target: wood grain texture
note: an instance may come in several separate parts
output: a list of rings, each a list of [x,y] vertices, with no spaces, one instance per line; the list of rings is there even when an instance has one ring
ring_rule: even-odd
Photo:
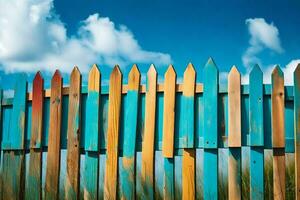
[[[204,109],[204,131],[203,135],[204,139],[204,148],[217,148],[218,146],[218,119],[218,105],[218,70],[212,58],[209,58],[209,59],[204,68],[204,89],[203,93]]]
[[[3,163],[4,171],[4,178],[3,182],[5,183],[3,186],[3,197],[9,197],[13,199],[24,199],[25,181],[25,165],[24,152],[25,126],[26,106],[27,98],[26,100],[27,84],[27,76],[24,74],[19,74],[16,79],[14,94],[12,113],[11,119],[10,130],[10,150],[4,152],[4,159]]]
[[[81,123],[81,75],[79,70],[76,66],[72,72],[70,78],[69,104],[68,115],[67,144],[67,171],[66,178],[65,191],[66,199],[79,199],[80,175],[80,145]]]
[[[285,198],[285,185],[286,187],[285,180],[286,182],[285,175],[286,177],[285,172],[286,172],[285,167],[285,149],[283,148],[275,148],[277,149],[273,149],[273,183],[274,199],[279,200],[284,200]]]
[[[101,75],[99,70],[97,66],[94,64],[89,73],[88,84],[88,91],[86,103],[86,118],[85,123],[86,121],[85,148],[85,156],[84,179],[84,199],[88,200],[91,199],[98,199],[98,185],[99,177],[98,179],[99,171],[99,128],[101,124],[99,122],[100,95],[101,84]]]
[[[140,77],[140,73],[137,66],[134,64],[128,76],[128,90],[126,99],[125,110],[125,124],[124,131],[123,152],[122,163],[121,182],[122,183],[121,188],[121,199],[135,199],[135,163],[136,155],[135,157],[136,149],[137,125],[138,114],[139,96]]]
[[[186,148],[193,148],[194,146],[194,129],[195,125],[194,118],[194,113],[195,97],[194,99],[195,93],[195,87],[196,73],[192,64],[190,63],[187,67],[184,73],[183,84],[183,95],[181,100],[183,109],[182,109],[180,121],[180,130],[178,130],[182,133],[183,143],[183,147]]]
[[[156,108],[156,97],[157,77],[157,73],[154,65],[151,65],[148,71],[147,76],[146,88],[147,88],[146,92],[145,105],[145,122],[144,135],[142,147],[142,169],[141,174],[142,184],[144,184],[143,190],[142,194],[145,199],[154,199],[154,158],[155,150],[154,152],[155,132]]]
[[[299,200],[300,200],[300,64],[298,64],[294,72],[294,126],[295,150],[295,187],[296,199]]]
[[[51,81],[51,88],[50,107],[50,111],[49,134],[48,142],[47,165],[46,171],[45,188],[45,199],[49,200],[58,199],[59,185],[60,163],[60,156],[61,134],[61,126],[62,92],[62,88],[63,80],[59,71],[57,69]]]
[[[196,198],[195,193],[195,179],[196,175],[195,170],[195,149],[184,149],[183,153],[182,164],[182,199],[188,199],[192,200]]]
[[[163,194],[163,198],[166,200],[174,200],[175,198],[175,184],[174,167],[174,158],[163,158],[164,172],[163,179],[164,183]]]
[[[120,70],[118,66],[115,66],[112,72],[110,77],[109,100],[108,123],[107,134],[107,140],[106,163],[105,172],[104,195],[104,199],[117,199],[117,184],[118,178],[117,180],[118,164],[118,149],[119,127],[120,117],[121,99],[122,79],[122,75]]]
[[[42,199],[42,128],[43,120],[44,88],[44,81],[42,77],[40,72],[37,73],[33,81],[33,87],[32,110],[31,134],[30,147],[30,154],[29,169],[29,173],[27,177],[26,185],[25,198],[28,199]]]
[[[271,112],[272,116],[272,142],[273,148],[284,148],[285,146],[285,129],[284,108],[285,104],[284,99],[284,75],[279,66],[276,66],[273,71],[272,74],[272,92],[271,96],[272,108]]]
[[[175,91],[176,77],[176,73],[172,65],[170,65],[167,70],[165,74],[165,78],[164,99],[164,104],[163,125],[163,142],[162,146],[163,156],[167,158],[173,158],[174,154],[174,133],[175,123],[174,125],[175,119]]]
[[[241,85],[240,87],[241,79],[240,74],[236,67],[234,66],[233,66],[228,76],[228,116],[229,114],[228,123],[228,146],[231,147],[241,147],[241,94]]]
[[[239,148],[231,147],[233,148],[229,148],[228,153],[229,151],[228,158],[228,198],[231,199],[237,199],[237,200],[242,198],[241,193],[241,149]]]
[[[249,121],[250,131],[249,129],[250,139],[250,146],[264,146],[264,130],[263,109],[263,74],[261,70],[258,65],[255,65],[250,73],[249,78],[249,110],[250,114]]]
[[[2,187],[3,183],[2,171],[0,169],[0,199],[2,199],[2,195],[3,191]],[[2,122],[2,103],[0,103],[0,122]],[[2,102],[3,96],[3,91],[0,87],[0,102]],[[3,139],[3,132],[0,128],[0,134]],[[0,144],[0,152],[2,152],[2,144]],[[1,155],[0,153],[0,160],[2,160],[3,156],[2,158],[3,154]],[[2,167],[1,165],[0,167]]]

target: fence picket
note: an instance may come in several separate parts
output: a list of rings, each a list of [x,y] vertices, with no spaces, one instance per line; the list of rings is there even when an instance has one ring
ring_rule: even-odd
[[[123,153],[122,162],[123,170],[121,173],[122,184],[121,187],[121,199],[135,199],[135,169],[136,137],[137,128],[138,106],[139,95],[140,77],[140,73],[136,65],[133,65],[128,77],[128,89],[126,103],[125,122],[126,126],[124,128],[124,138]]]
[[[175,119],[175,93],[176,77],[176,73],[172,65],[170,65],[167,70],[165,74],[164,100],[164,104],[163,127],[163,144],[162,148],[164,159],[164,199],[174,199],[174,131],[175,123],[174,125]]]
[[[89,199],[98,199],[98,183],[99,177],[98,179],[99,171],[99,118],[100,96],[100,91],[101,75],[99,70],[97,66],[93,64],[93,66],[89,73],[88,86],[88,93],[86,103],[86,122],[85,149],[86,153],[85,155],[84,180],[84,199],[88,200]]]
[[[272,106],[271,115],[272,113],[272,133],[273,155],[273,181],[274,199],[285,199],[285,132],[284,128],[285,124],[284,115],[284,75],[279,66],[276,66],[272,73],[272,92],[271,96]]]
[[[294,140],[295,150],[295,187],[296,199],[299,200],[300,198],[300,63],[299,63],[296,68],[294,72],[294,134],[295,142]]]
[[[148,71],[147,76],[146,98],[145,109],[145,120],[144,137],[142,147],[142,168],[141,172],[142,184],[142,190],[143,188],[142,196],[146,199],[150,199],[148,200],[154,199],[154,155],[155,151],[154,150],[155,134],[156,100],[157,75],[156,70],[154,66],[155,65],[151,65]]]
[[[119,127],[120,115],[121,103],[122,81],[122,75],[120,70],[118,66],[115,66],[112,72],[110,77],[109,92],[109,100],[108,121],[107,136],[106,165],[105,172],[104,195],[104,199],[117,199],[117,183],[118,161],[118,149]]]
[[[181,114],[183,118],[181,121],[182,125],[181,124],[182,129],[180,130],[183,134],[185,149],[183,150],[182,169],[182,199],[195,199],[195,149],[193,149],[194,145],[194,103],[195,87],[196,73],[192,64],[190,63],[187,67],[184,73],[183,88],[183,92],[182,103],[184,108]]]
[[[81,111],[81,75],[79,70],[76,66],[72,72],[70,78],[69,104],[68,115],[67,148],[67,171],[66,178],[65,191],[66,199],[79,199],[80,175],[79,177],[80,171],[80,143]]]
[[[50,115],[48,143],[47,164],[46,172],[45,189],[45,199],[48,200],[58,199],[59,185],[60,163],[60,155],[61,133],[61,125],[62,93],[62,88],[63,80],[59,71],[57,69],[51,81],[51,86],[50,109]]]
[[[228,79],[228,106],[229,120],[228,124],[229,128],[228,139],[229,152],[228,165],[228,199],[241,199],[241,90],[240,83],[241,81],[240,74],[235,66],[233,66],[229,74]]]
[[[32,122],[31,133],[30,150],[29,173],[27,177],[28,178],[26,184],[25,199],[42,199],[42,182],[41,184],[42,176],[42,132],[43,114],[44,92],[44,81],[42,77],[40,72],[37,73],[33,81],[32,114]]]
[[[263,75],[261,69],[256,64],[250,73],[249,82],[250,86],[249,87],[249,107],[250,115],[249,119],[250,129],[250,161],[250,191],[251,199],[264,199],[264,146],[263,148],[264,143],[263,110]]]
[[[3,184],[3,197],[9,197],[12,199],[23,199],[25,186],[24,180],[25,174],[24,175],[25,169],[24,147],[25,127],[26,98],[27,86],[27,78],[25,74],[21,74],[17,77],[14,92],[14,97],[13,102],[12,117],[10,127],[10,143],[9,147],[5,149],[3,159]]]
[[[217,131],[218,123],[218,76],[218,70],[212,58],[209,59],[204,68],[204,90],[203,94],[204,106],[204,145],[203,178],[203,190],[204,199],[217,199],[218,197],[218,143],[218,129]]]
[[[2,163],[0,162],[0,199],[2,199],[3,188],[2,187],[3,183],[2,170],[1,171],[2,166],[1,165]],[[0,103],[1,101],[0,106],[0,122],[2,122],[2,103],[3,95],[3,91],[0,87]],[[2,160],[2,143],[1,145],[2,141],[0,144],[0,161]],[[3,132],[1,129],[0,132],[1,137],[3,137]]]

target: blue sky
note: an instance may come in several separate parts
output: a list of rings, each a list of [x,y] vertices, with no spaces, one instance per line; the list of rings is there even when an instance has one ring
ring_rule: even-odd
[[[185,68],[189,62],[193,63],[198,73],[198,80],[201,81],[201,71],[209,56],[213,57],[220,71],[221,81],[224,81],[232,65],[236,65],[243,75],[243,81],[247,82],[247,73],[255,62],[261,65],[266,76],[264,81],[268,82],[271,71],[274,64],[279,64],[286,74],[287,84],[292,82],[292,72],[300,59],[300,1],[284,1],[187,1],[116,1],[76,0],[71,2],[64,0],[14,0],[8,1],[0,0],[0,83],[3,89],[13,88],[15,73],[20,72],[26,72],[29,76],[28,80],[31,81],[36,71],[41,70],[45,78],[46,87],[49,87],[51,76],[57,67],[64,73],[66,85],[68,81],[68,74],[74,65],[78,65],[83,75],[84,85],[87,78],[87,73],[92,63],[97,63],[101,70],[104,83],[107,83],[108,78],[114,64],[119,64],[124,74],[124,82],[133,63],[137,63],[144,78],[150,64],[154,63],[159,73],[161,81],[168,64],[173,64],[180,80]]]

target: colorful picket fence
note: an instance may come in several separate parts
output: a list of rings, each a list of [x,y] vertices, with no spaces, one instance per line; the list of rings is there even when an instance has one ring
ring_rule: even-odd
[[[220,168],[227,172],[227,199],[241,199],[243,195],[242,186],[242,163],[249,158],[250,182],[249,190],[251,199],[264,199],[264,152],[267,148],[273,152],[273,199],[285,199],[286,193],[286,153],[295,153],[295,199],[300,199],[300,97],[300,64],[296,69],[294,75],[294,86],[284,86],[284,74],[278,66],[273,69],[271,85],[263,84],[263,73],[256,64],[249,75],[249,85],[241,85],[241,76],[236,67],[232,68],[228,76],[228,84],[219,84],[218,70],[213,60],[209,59],[203,70],[203,83],[196,83],[196,72],[192,64],[187,65],[182,84],[176,84],[176,71],[171,64],[165,73],[164,84],[157,84],[157,72],[152,64],[147,74],[147,85],[141,85],[141,76],[136,64],[129,72],[127,85],[122,85],[122,74],[118,66],[114,67],[110,77],[109,86],[101,86],[101,73],[95,64],[89,72],[88,87],[81,85],[81,74],[76,66],[71,73],[69,87],[63,87],[63,80],[59,70],[54,73],[51,83],[51,89],[44,89],[44,81],[39,71],[34,78],[32,92],[27,92],[27,75],[21,74],[17,79],[13,98],[4,98],[0,91],[1,105],[1,165],[0,194],[2,199],[131,199],[221,199],[219,188],[220,158],[220,148],[226,151],[226,165]],[[243,157],[242,148],[248,148],[250,157]]]

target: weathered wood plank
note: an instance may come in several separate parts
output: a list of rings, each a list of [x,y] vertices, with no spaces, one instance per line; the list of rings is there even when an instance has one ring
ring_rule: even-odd
[[[196,73],[192,64],[190,63],[187,67],[184,74],[183,85],[183,91],[182,104],[184,108],[181,114],[183,118],[180,122],[182,123],[180,127],[181,127],[181,131],[184,139],[184,145],[185,149],[183,150],[182,169],[182,199],[195,199],[195,149],[188,149],[194,147],[194,103],[195,87]]]
[[[232,147],[227,151],[229,152],[228,157],[228,198],[231,199],[241,199],[241,169],[242,171],[241,164],[241,149],[236,147]]]
[[[165,158],[163,159],[164,169],[164,185],[163,196],[165,200],[174,200],[175,198],[175,187],[174,182],[175,184],[174,169],[174,158]]]
[[[174,125],[175,119],[175,93],[176,77],[176,73],[172,65],[170,65],[167,70],[165,74],[165,78],[164,97],[164,104],[163,125],[163,142],[162,146],[163,156],[167,158],[173,158],[174,154],[174,133],[175,123]]]
[[[241,199],[241,140],[241,84],[240,86],[241,80],[240,73],[234,65],[229,73],[228,80],[228,130],[228,144],[229,148],[228,161],[228,199]]]
[[[99,164],[99,119],[100,97],[101,75],[99,70],[97,66],[93,64],[93,66],[89,73],[88,86],[88,93],[86,103],[86,120],[85,149],[86,153],[85,156],[84,179],[84,199],[98,199],[98,186]]]
[[[255,65],[250,73],[249,82],[250,86],[249,87],[249,111],[250,115],[249,118],[250,124],[250,128],[249,132],[250,136],[250,186],[251,199],[264,199],[264,149],[263,147],[264,143],[264,139],[263,102],[263,75],[258,65]]]
[[[263,146],[264,144],[264,134],[263,107],[263,74],[261,70],[258,65],[255,65],[250,73],[249,78],[250,85],[249,86],[249,96],[250,100],[249,102],[250,124],[249,122],[250,128],[250,145],[253,146]]]
[[[10,147],[8,151],[4,151],[4,155],[3,166],[4,170],[3,181],[6,184],[3,184],[3,197],[8,197],[12,199],[24,199],[25,179],[25,175],[24,171],[25,167],[24,150],[25,126],[26,99],[27,87],[27,78],[25,74],[20,74],[16,79],[16,84],[15,84],[13,104],[11,124],[10,125]]]
[[[217,150],[218,144],[218,90],[218,70],[215,64],[210,57],[204,68],[204,90],[203,94],[204,108],[204,128],[203,132],[204,138],[204,151],[203,174],[204,178],[203,187],[203,191],[204,199],[217,199],[218,197],[218,148]]]
[[[274,199],[285,199],[285,140],[285,130],[284,125],[285,127],[284,110],[284,75],[279,66],[276,66],[272,73],[272,92],[271,96],[272,108],[271,112],[272,118],[272,135],[273,157],[273,178],[274,182],[273,183]]]
[[[192,200],[196,198],[195,194],[195,180],[196,176],[195,169],[195,158],[196,158],[194,149],[184,149],[183,153],[182,170],[182,199],[188,199]]]
[[[0,141],[0,195],[0,199],[2,199],[2,192],[3,194],[2,183],[3,185],[2,178],[3,180],[2,175],[3,173],[1,169],[3,169],[1,159],[2,161],[1,155],[4,155],[1,153],[2,151],[2,144],[1,144],[3,141],[3,139],[1,143]],[[2,122],[2,103],[0,103],[0,122]],[[3,95],[3,91],[0,87],[0,102],[2,102]],[[1,139],[3,138],[3,134],[2,129],[0,129],[0,133]]]
[[[60,156],[61,134],[61,130],[62,94],[62,88],[63,80],[59,71],[57,69],[51,81],[51,86],[50,109],[50,115],[48,143],[47,164],[46,172],[45,187],[45,199],[49,200],[58,199],[59,185],[60,163]]]
[[[240,87],[241,79],[240,74],[236,67],[234,66],[233,66],[229,74],[228,79],[228,112],[229,116],[228,121],[228,146],[231,147],[241,147],[241,85]]]
[[[295,187],[296,199],[299,200],[300,200],[300,64],[298,64],[294,72],[294,130],[295,128],[294,132],[295,136],[294,135],[295,141]]]
[[[121,102],[122,76],[121,72],[118,66],[115,66],[112,72],[110,77],[109,100],[108,123],[107,134],[107,140],[106,163],[105,172],[104,199],[117,199],[117,188],[118,156],[118,149],[119,127],[120,116]]]
[[[180,121],[181,125],[179,126],[180,128],[180,132],[182,132],[183,142],[183,147],[186,148],[193,148],[194,146],[194,103],[195,87],[196,73],[192,64],[190,63],[187,67],[184,73],[183,84],[183,95],[182,100],[181,98],[183,108],[183,112],[181,112],[182,118]]]
[[[44,88],[44,81],[40,72],[37,73],[33,81],[33,85],[32,112],[31,133],[30,150],[29,173],[27,177],[25,196],[26,199],[42,199],[42,182],[41,184],[42,178],[42,130],[43,118]]]
[[[285,146],[285,130],[284,125],[285,127],[284,110],[285,103],[284,100],[284,75],[279,66],[276,66],[273,71],[272,74],[272,95],[271,93],[272,108],[271,112],[272,116],[272,140],[273,148],[284,148]]]
[[[273,183],[274,199],[279,200],[284,200],[285,198],[285,174],[285,149],[283,148],[275,148],[277,149],[273,149]]]
[[[157,77],[157,73],[154,65],[151,65],[149,69],[147,74],[146,91],[145,116],[145,120],[144,137],[142,147],[142,165],[141,176],[142,182],[143,198],[151,200],[154,199],[154,153],[155,155],[154,148],[155,137],[156,103],[156,97]]]
[[[124,170],[121,173],[122,184],[121,187],[121,199],[135,199],[135,160],[136,142],[137,120],[138,115],[139,95],[140,77],[140,73],[136,65],[133,65],[128,77],[128,87],[126,103],[125,108],[125,122],[126,126],[124,128],[124,141],[123,150],[122,165]]]
[[[65,189],[65,193],[66,199],[79,199],[80,175],[80,145],[81,123],[81,75],[79,70],[76,66],[72,72],[70,78],[69,104],[68,115],[68,121],[67,140],[68,138],[67,147],[67,169]]]

